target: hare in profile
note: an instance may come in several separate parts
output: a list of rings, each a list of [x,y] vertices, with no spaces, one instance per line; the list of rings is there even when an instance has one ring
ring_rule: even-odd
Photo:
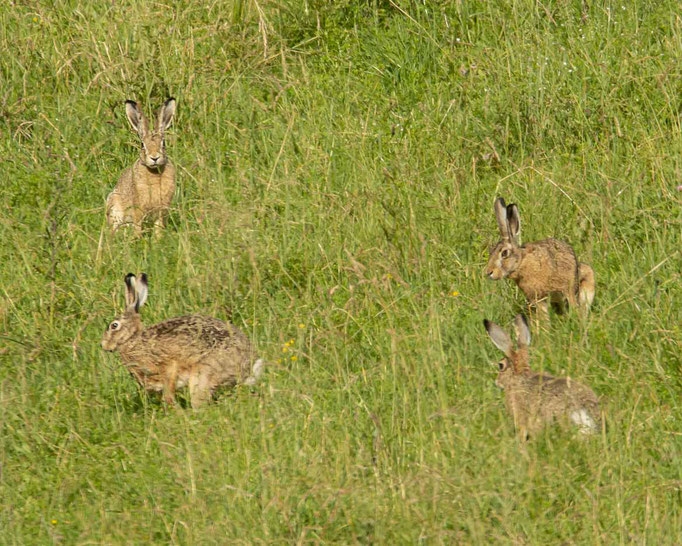
[[[569,378],[557,378],[548,374],[535,373],[530,370],[528,349],[530,342],[530,331],[524,317],[518,314],[515,319],[515,326],[518,348],[514,349],[509,335],[496,324],[486,319],[484,325],[495,346],[504,353],[505,357],[498,364],[500,370],[495,384],[505,391],[505,401],[507,409],[512,416],[516,428],[525,440],[529,434],[535,434],[544,426],[556,420],[563,420],[579,427],[580,432],[588,434],[598,431],[601,422],[598,398],[592,389]]]
[[[142,324],[139,311],[147,299],[148,289],[146,274],[142,273],[138,280],[132,273],[125,276],[126,292],[126,308],[124,313],[110,323],[103,335],[101,345],[105,351],[118,351],[125,366],[141,386],[148,391],[163,393],[163,400],[168,404],[174,404],[175,390],[188,386],[192,407],[196,408],[209,401],[217,388],[223,386],[233,386],[238,383],[254,385],[263,371],[264,363],[260,358],[254,362],[254,354],[248,338],[235,326],[211,317],[196,315],[175,317],[146,328]]]
[[[494,208],[501,239],[491,251],[485,271],[486,276],[494,281],[507,277],[515,281],[530,303],[536,305],[541,313],[546,317],[548,312],[548,299],[559,304],[565,299],[572,306],[579,304],[583,309],[588,310],[594,298],[595,290],[594,272],[589,265],[578,262],[573,248],[566,242],[552,238],[520,245],[520,218],[517,205],[513,204],[506,206],[503,197],[495,200]]]
[[[170,207],[175,189],[175,168],[167,157],[165,147],[165,132],[172,120],[175,110],[176,102],[174,98],[169,98],[159,110],[153,132],[149,128],[149,123],[136,102],[130,100],[126,101],[126,115],[133,129],[137,132],[141,142],[140,157],[133,165],[122,172],[114,189],[107,198],[106,207],[107,222],[115,232],[121,225],[132,224],[137,235],[141,234],[143,222],[148,219],[154,220],[155,235],[159,235],[164,225],[164,217]]]

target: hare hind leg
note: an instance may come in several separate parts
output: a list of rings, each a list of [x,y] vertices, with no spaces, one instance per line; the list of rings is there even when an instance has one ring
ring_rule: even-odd
[[[168,405],[175,405],[175,393],[177,385],[178,371],[178,363],[174,361],[166,368],[163,380],[163,401]]]
[[[133,208],[126,205],[124,201],[119,194],[114,191],[107,197],[106,210],[106,214],[107,222],[114,233],[122,226],[126,226],[133,225],[136,236],[140,237],[142,234],[142,220],[139,213]]]
[[[122,225],[126,223],[125,211],[124,210],[118,194],[114,191],[107,196],[106,207],[106,216],[107,222],[113,232],[114,232]]]
[[[206,374],[198,373],[190,376],[189,381],[189,386],[191,405],[194,410],[204,405],[209,402],[212,396],[212,390],[208,376]]]

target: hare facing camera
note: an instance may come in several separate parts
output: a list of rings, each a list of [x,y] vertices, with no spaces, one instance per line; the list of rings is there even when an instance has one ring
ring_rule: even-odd
[[[176,390],[188,386],[192,407],[196,408],[208,402],[218,387],[240,384],[254,385],[264,369],[264,362],[260,359],[255,361],[251,345],[246,335],[233,325],[211,317],[196,315],[175,317],[146,328],[142,324],[139,311],[146,301],[148,292],[147,278],[144,272],[138,280],[132,273],[125,276],[126,292],[126,311],[110,323],[103,335],[101,344],[104,351],[118,351],[125,366],[140,385],[147,391],[163,393],[163,400],[170,405],[174,403]]]
[[[556,421],[564,421],[577,426],[582,433],[589,434],[599,431],[601,421],[598,397],[589,387],[568,378],[557,378],[551,375],[532,372],[529,366],[530,331],[523,315],[517,315],[514,321],[518,347],[514,349],[510,336],[498,325],[486,319],[483,324],[494,344],[505,356],[498,364],[499,369],[496,384],[505,391],[505,404],[514,421],[515,426],[523,439],[538,432],[546,425]]]
[[[137,235],[141,234],[144,221],[153,220],[155,233],[158,237],[164,225],[164,219],[170,207],[175,189],[175,168],[167,157],[165,147],[165,132],[172,120],[176,105],[175,99],[169,98],[159,110],[154,127],[150,132],[149,123],[136,102],[129,100],[125,102],[127,118],[141,140],[140,157],[133,165],[122,172],[114,189],[107,198],[106,207],[107,222],[114,232],[122,225],[132,225]]]
[[[491,251],[485,271],[486,276],[492,280],[507,278],[513,279],[531,304],[536,305],[541,313],[547,317],[548,301],[559,303],[565,300],[572,306],[580,305],[583,309],[588,310],[594,298],[595,290],[594,272],[589,265],[578,262],[573,248],[566,242],[552,238],[520,245],[520,218],[517,205],[513,204],[506,206],[503,198],[498,198],[493,205],[501,239]]]

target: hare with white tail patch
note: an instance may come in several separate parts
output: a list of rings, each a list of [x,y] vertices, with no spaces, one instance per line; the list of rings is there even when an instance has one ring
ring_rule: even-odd
[[[566,242],[551,238],[521,245],[520,240],[520,218],[517,205],[513,204],[506,206],[503,198],[499,198],[493,203],[501,239],[491,251],[485,273],[489,279],[496,280],[508,277],[515,281],[526,296],[530,303],[535,305],[546,317],[548,310],[548,298],[557,303],[566,299],[571,306],[579,305],[587,311],[594,300],[595,288],[594,272],[591,267],[584,263],[579,263],[572,247]]]
[[[114,231],[123,225],[132,225],[139,237],[142,231],[143,222],[148,219],[154,221],[155,234],[159,235],[164,225],[164,218],[171,204],[175,188],[175,168],[166,156],[165,145],[165,132],[172,120],[175,110],[176,100],[170,97],[159,110],[154,129],[150,132],[149,123],[136,102],[130,100],[126,101],[126,115],[132,127],[137,133],[142,143],[139,158],[133,165],[122,172],[114,189],[107,198],[106,207],[107,222]]]
[[[102,338],[101,347],[107,351],[118,351],[125,366],[142,387],[148,391],[163,393],[163,400],[169,404],[173,404],[176,389],[188,386],[193,409],[210,400],[214,391],[220,386],[233,386],[239,383],[254,385],[263,371],[264,363],[261,359],[255,361],[251,345],[247,337],[235,326],[211,317],[196,315],[176,317],[145,328],[140,317],[140,309],[145,303],[148,293],[147,276],[143,273],[138,280],[132,273],[125,276],[126,292],[126,311],[109,324]]]
[[[556,420],[564,420],[578,427],[582,433],[594,433],[599,429],[601,421],[598,398],[592,389],[569,378],[557,378],[551,375],[532,372],[529,366],[530,331],[524,317],[518,314],[515,319],[515,326],[518,348],[514,349],[510,336],[496,324],[486,319],[484,325],[495,346],[504,353],[505,357],[498,364],[500,370],[495,384],[505,391],[506,407],[513,418],[515,426],[523,439],[537,432],[546,425]]]

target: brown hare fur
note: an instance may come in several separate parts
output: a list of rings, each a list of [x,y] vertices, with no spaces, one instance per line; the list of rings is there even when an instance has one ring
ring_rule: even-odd
[[[554,421],[562,420],[578,427],[580,432],[588,434],[598,431],[601,422],[598,398],[591,388],[568,378],[557,378],[551,375],[532,372],[529,366],[529,357],[530,331],[524,317],[518,314],[515,319],[515,327],[518,347],[514,349],[510,336],[496,324],[486,319],[484,325],[495,346],[503,352],[505,356],[498,364],[500,370],[495,384],[505,391],[505,401],[508,412],[513,416],[515,426],[523,439],[536,433],[546,425]]]
[[[175,110],[176,100],[170,97],[159,110],[153,132],[149,128],[149,123],[136,102],[130,100],[126,101],[126,115],[133,129],[137,132],[142,144],[139,158],[133,165],[122,172],[114,189],[107,198],[106,209],[107,222],[114,232],[122,225],[133,225],[137,235],[141,235],[143,222],[148,219],[154,220],[155,233],[158,237],[164,225],[164,218],[171,204],[175,189],[175,168],[167,157],[165,147],[165,132],[172,120]]]
[[[176,317],[145,328],[140,317],[140,309],[145,303],[148,293],[147,276],[143,273],[138,280],[132,273],[125,276],[126,292],[126,308],[123,314],[110,323],[103,335],[101,345],[105,351],[118,351],[125,366],[141,386],[149,392],[163,392],[163,401],[173,405],[175,390],[188,386],[192,408],[199,407],[211,399],[213,393],[219,386],[233,386],[238,383],[253,385],[262,373],[264,362],[259,359],[254,363],[253,351],[247,337],[235,326],[211,317],[196,315]]]
[[[589,265],[578,262],[573,248],[566,242],[552,238],[520,245],[520,218],[517,205],[513,204],[506,206],[503,197],[495,200],[494,208],[501,239],[491,251],[485,271],[486,276],[493,280],[508,278],[514,280],[531,304],[536,305],[541,313],[547,317],[549,301],[560,303],[565,299],[572,306],[580,305],[583,309],[588,310],[594,298],[595,288],[594,272]]]

